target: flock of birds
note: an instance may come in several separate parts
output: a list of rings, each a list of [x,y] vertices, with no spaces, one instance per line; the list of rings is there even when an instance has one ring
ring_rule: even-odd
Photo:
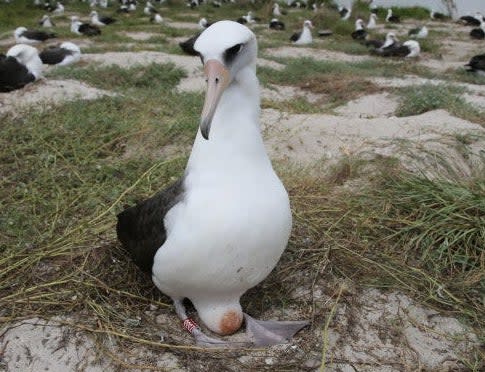
[[[55,34],[47,31],[18,27],[14,32],[16,44],[4,55],[0,53],[0,92],[6,92],[24,87],[27,84],[38,79],[41,75],[43,64],[67,65],[77,62],[81,57],[81,48],[72,42],[64,42],[59,45],[47,47],[39,53],[31,45],[41,43],[57,37]],[[419,56],[421,51],[419,40],[428,37],[429,31],[426,25],[409,30],[408,36],[412,38],[401,43],[394,31],[388,32],[384,39],[369,39],[369,32],[378,26],[378,10],[371,1],[367,23],[360,17],[355,20],[355,30],[348,36],[369,48],[370,53],[384,57],[414,58]],[[110,25],[117,21],[115,18],[98,14],[94,7],[107,8],[110,0],[88,0],[92,10],[89,15],[89,22],[83,22],[78,15],[71,15],[70,31],[74,34],[90,37],[100,35],[103,27]],[[470,38],[485,40],[485,18],[478,13],[461,17],[459,21],[465,25],[474,27],[470,32]],[[307,19],[303,23],[301,31],[292,34],[288,40],[297,45],[307,45],[313,42],[312,31],[314,27],[312,21]],[[277,31],[286,31],[286,24],[280,19],[289,13],[278,2],[272,5],[272,17],[268,25],[269,29]],[[188,55],[198,55],[193,46],[201,32],[213,24],[203,17],[198,24],[201,31],[179,45]],[[49,12],[54,16],[64,15],[65,8],[62,3],[45,3],[41,0],[33,0],[33,6]],[[146,2],[142,12],[153,23],[162,23],[163,19],[159,11],[150,0]],[[473,57],[465,66],[468,70],[485,74],[485,53]],[[118,0],[120,4],[116,11],[118,13],[131,13],[137,11],[137,0]],[[239,23],[246,25],[259,24],[261,21],[251,11],[235,20]],[[342,21],[351,21],[352,10],[341,5],[335,8]],[[401,23],[401,18],[388,8],[385,20],[386,24]],[[55,26],[50,15],[44,15],[38,23],[43,28],[50,28]],[[286,6],[299,8],[308,7],[307,0],[296,1],[286,0]],[[449,17],[431,10],[430,20],[444,20]],[[188,0],[187,7],[196,8],[206,0]],[[318,30],[318,37],[327,37],[333,34],[332,30]],[[223,3],[214,0],[210,3],[217,8]],[[319,8],[316,2],[310,5],[315,13]],[[233,3],[237,0],[225,0]],[[160,4],[166,0],[160,0]]]

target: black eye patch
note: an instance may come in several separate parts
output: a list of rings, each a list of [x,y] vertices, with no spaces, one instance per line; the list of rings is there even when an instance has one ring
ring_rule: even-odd
[[[224,53],[224,61],[226,65],[227,65],[231,64],[237,55],[244,45],[245,44],[236,44],[236,45],[232,47],[227,49]]]

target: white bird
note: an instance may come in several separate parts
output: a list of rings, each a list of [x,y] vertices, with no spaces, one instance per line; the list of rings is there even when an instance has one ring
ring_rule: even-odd
[[[40,21],[39,20],[39,25],[43,26],[41,27],[50,28],[54,26],[54,25],[49,16],[50,15],[44,15]]]
[[[239,23],[230,21],[219,21],[203,31],[193,46],[202,58],[207,84],[207,91],[198,131],[184,175],[176,182],[158,194],[119,214],[117,229],[119,239],[138,265],[151,273],[156,286],[173,299],[178,316],[183,320],[184,326],[196,339],[199,344],[219,344],[223,341],[207,337],[192,319],[188,318],[182,300],[187,297],[191,300],[203,324],[216,334],[225,335],[236,332],[244,321],[240,301],[241,295],[265,279],[276,265],[286,246],[291,230],[292,220],[288,194],[273,169],[262,139],[259,119],[260,113],[260,90],[256,72],[257,43],[255,34]],[[281,323],[258,321],[244,314],[247,329],[255,336],[252,342],[258,345],[280,343],[307,324],[307,322]]]
[[[62,4],[59,2],[57,2],[56,7],[53,11],[53,14],[59,15],[64,14],[64,9],[65,11],[63,4]]]
[[[313,23],[309,20],[305,20],[303,24],[302,32],[298,32],[294,34],[290,37],[290,40],[294,42],[294,44],[300,45],[311,44],[313,40],[312,37],[311,29],[313,28]]]
[[[17,44],[8,50],[7,55],[0,55],[0,92],[7,92],[21,88],[30,83],[38,79],[42,76],[42,62],[39,57],[37,49],[29,45],[21,44]]]
[[[396,23],[400,23],[400,18],[399,16],[393,15],[393,12],[391,8],[389,8],[388,11],[386,18],[386,22]]]
[[[278,17],[282,15],[281,11],[280,10],[279,4],[278,3],[274,3],[272,12],[273,14],[273,16]]]
[[[368,29],[375,29],[377,26],[377,15],[375,13],[371,13],[369,17],[369,20],[367,26]]]
[[[159,13],[155,13],[150,17],[150,21],[153,23],[159,24],[163,23],[163,19],[162,17]]]
[[[59,46],[52,46],[45,49],[38,55],[44,64],[63,66],[68,65],[75,63],[79,61],[81,57],[81,51],[79,47],[75,44],[71,42],[64,42]]]
[[[17,44],[8,50],[6,54],[7,57],[14,57],[21,63],[26,66],[30,73],[34,76],[37,81],[42,75],[43,65],[41,59],[39,58],[38,51],[35,47],[29,45],[21,44]]]
[[[29,30],[24,27],[18,27],[14,32],[14,36],[17,44],[37,44],[51,38],[55,38],[57,36],[53,33],[48,33],[43,31],[33,30]]]
[[[427,37],[429,32],[428,31],[427,27],[424,25],[424,26],[412,29],[408,32],[408,35],[413,37],[420,38],[425,38]]]

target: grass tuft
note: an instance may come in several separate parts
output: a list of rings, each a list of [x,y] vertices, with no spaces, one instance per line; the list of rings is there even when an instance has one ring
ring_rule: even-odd
[[[476,123],[485,124],[485,117],[480,111],[465,101],[461,95],[465,92],[464,88],[442,84],[438,85],[430,84],[423,84],[423,85],[400,88],[396,91],[401,95],[401,101],[399,106],[396,111],[396,115],[402,117],[422,114],[422,113],[437,109],[444,109],[456,116]]]

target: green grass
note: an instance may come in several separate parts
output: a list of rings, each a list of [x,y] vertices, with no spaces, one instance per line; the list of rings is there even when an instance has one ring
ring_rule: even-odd
[[[179,83],[180,79],[186,76],[185,72],[171,64],[159,64],[153,63],[146,66],[137,66],[129,68],[123,68],[115,65],[106,67],[99,67],[89,66],[85,68],[79,68],[79,66],[71,66],[57,69],[51,72],[49,76],[60,78],[68,78],[85,81],[91,85],[101,88],[106,89],[122,90],[142,88],[154,88],[157,90],[168,90],[173,88]]]
[[[325,179],[304,177],[299,181],[292,180],[291,186],[295,193],[296,229],[299,233],[293,237],[293,244],[297,246],[304,245],[304,239],[316,243],[308,250],[313,254],[321,250],[320,255],[313,256],[313,263],[328,257],[335,272],[361,284],[379,287],[400,288],[427,303],[464,318],[473,324],[481,327],[485,326],[482,314],[485,310],[482,297],[485,286],[485,179],[482,175],[466,180],[432,179],[402,171],[397,165],[379,160],[369,168],[371,164],[359,160],[353,161],[344,159]],[[364,173],[369,181],[360,184],[357,190],[341,189],[336,192],[332,184],[342,185],[351,180],[361,178]]]
[[[401,100],[399,106],[396,111],[396,116],[407,116],[418,115],[425,112],[437,109],[445,109],[453,115],[468,120],[485,125],[485,118],[484,114],[465,101],[461,96],[465,92],[464,88],[442,84],[438,85],[430,84],[406,87],[397,89],[396,92],[401,95]]]

